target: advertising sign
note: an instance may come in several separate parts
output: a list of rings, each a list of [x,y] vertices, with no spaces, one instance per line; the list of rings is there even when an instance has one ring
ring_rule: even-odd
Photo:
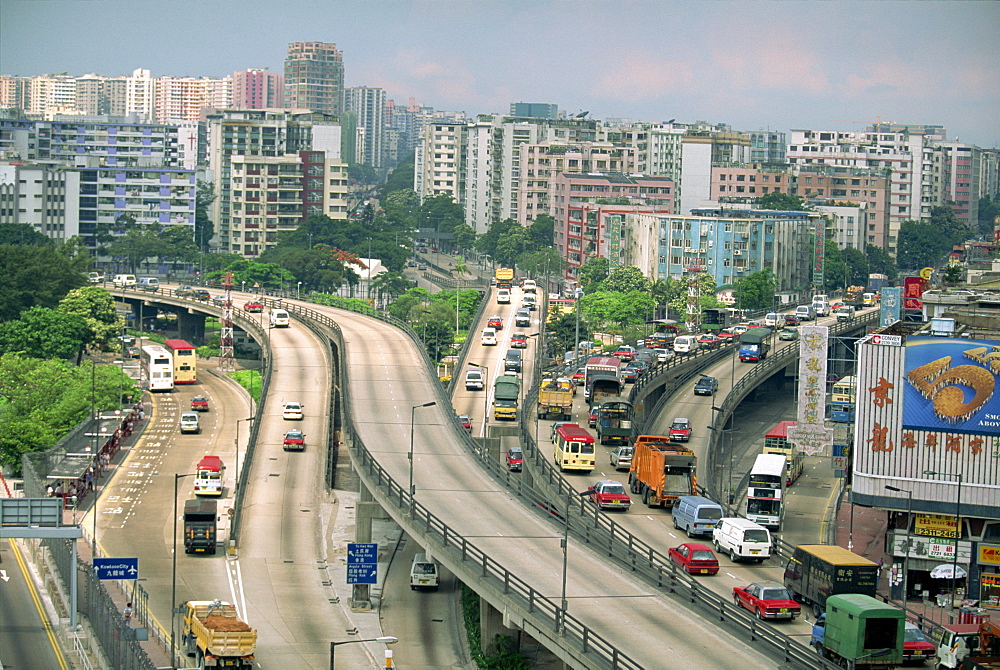
[[[906,309],[918,310],[922,309],[922,301],[919,299],[926,290],[928,286],[928,281],[922,277],[916,276],[909,276],[904,278],[903,295],[903,307]]]
[[[822,219],[818,219],[815,223],[814,238],[814,254],[813,283],[818,289],[822,288],[825,282],[825,248],[826,240],[825,221]]]
[[[978,551],[978,563],[983,564],[1000,565],[1000,545],[980,543],[977,547]]]
[[[957,534],[956,529],[957,528],[956,519],[954,516],[941,515],[915,514],[914,534],[925,536],[951,538],[955,538]]]
[[[902,289],[895,287],[885,287],[881,291],[880,317],[879,322],[881,327],[886,327],[900,320],[900,316],[902,304]]]
[[[997,393],[997,365],[1000,360],[1000,348],[995,341],[932,337],[909,337],[906,342],[904,371],[906,380],[903,402],[903,427],[909,429],[994,436],[1000,432],[1000,393]]]

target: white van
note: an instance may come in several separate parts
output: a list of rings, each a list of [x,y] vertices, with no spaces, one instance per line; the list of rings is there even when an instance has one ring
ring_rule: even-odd
[[[713,542],[717,552],[727,554],[735,562],[743,560],[762,562],[771,555],[771,534],[765,527],[743,518],[722,518],[712,531]]]
[[[439,586],[439,573],[438,566],[434,561],[429,559],[425,553],[417,553],[414,557],[411,567],[410,580],[410,584],[411,590],[421,589],[438,590]]]
[[[776,312],[771,312],[767,313],[763,320],[765,327],[773,328],[784,324],[784,315]]]
[[[290,316],[286,310],[276,308],[271,310],[270,315],[270,326],[276,328],[288,328],[290,321]]]
[[[810,321],[815,319],[815,310],[813,305],[799,305],[796,309],[795,314],[799,319],[801,321]]]
[[[699,496],[681,496],[671,512],[674,529],[684,530],[688,537],[699,535],[711,535],[716,525],[723,518],[723,511],[722,506],[707,498]]]
[[[497,304],[510,304],[511,298],[511,294],[509,289],[498,289],[497,294]]]
[[[497,343],[497,332],[495,328],[487,328],[482,331],[481,344],[484,346],[495,346]]]
[[[530,279],[526,279],[523,283],[522,287],[525,294],[535,294],[537,290],[536,283],[535,281]]]
[[[142,290],[154,292],[158,290],[160,286],[158,278],[154,277],[140,277],[137,282],[137,287]]]
[[[484,380],[482,372],[477,369],[473,370],[469,370],[466,372],[465,385],[466,390],[484,390]]]
[[[136,286],[137,282],[135,275],[131,274],[116,274],[113,279],[113,284],[117,287],[132,287]]]
[[[673,343],[673,348],[676,353],[691,353],[697,350],[699,343],[697,337],[693,335],[681,335],[676,337]]]

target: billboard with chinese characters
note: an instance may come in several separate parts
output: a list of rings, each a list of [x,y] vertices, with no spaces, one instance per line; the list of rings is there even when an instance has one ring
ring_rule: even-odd
[[[827,363],[829,332],[828,326],[812,325],[802,325],[800,329],[799,345],[800,349],[798,379],[797,425],[788,431],[788,439],[797,445],[800,451],[810,455],[821,454],[828,454],[833,437],[832,430],[824,427],[826,408]]]
[[[928,288],[928,280],[919,276],[906,276],[903,282],[903,305],[904,309],[921,310],[923,305],[921,298],[923,294]]]
[[[901,307],[902,303],[902,289],[897,287],[886,287],[881,290],[880,315],[880,327],[886,327],[900,320]]]
[[[1000,365],[1000,343],[993,341],[932,337],[909,337],[906,342],[905,389],[903,400],[903,428],[996,436],[1000,433],[1000,395],[996,391]]]
[[[813,285],[820,292],[825,283],[825,251],[826,239],[825,220],[820,217],[814,223],[814,232],[813,239],[814,243],[813,274]]]

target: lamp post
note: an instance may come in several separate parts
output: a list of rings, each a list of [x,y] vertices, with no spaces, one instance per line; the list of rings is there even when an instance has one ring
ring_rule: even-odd
[[[483,427],[483,432],[482,437],[485,439],[487,435],[488,415],[489,383],[489,368],[484,365],[468,362],[468,365],[479,369],[483,372],[484,378],[484,404]]]
[[[933,476],[954,477],[957,481],[956,504],[956,531],[955,544],[952,565],[953,569],[952,574],[952,590],[951,594],[952,604],[954,608],[954,601],[957,591],[957,569],[959,541],[962,535],[962,527],[960,515],[960,509],[961,491],[963,480],[963,473],[946,473],[930,470],[926,470],[922,473],[926,476]]]
[[[581,492],[573,491],[567,492],[564,522],[564,530],[563,537],[560,544],[563,552],[563,560],[561,586],[561,599],[560,612],[557,624],[557,633],[560,635],[565,635],[565,619],[568,608],[567,594],[568,552],[569,526],[570,527],[569,515],[571,503],[574,497],[582,497],[592,495],[590,490]]]
[[[902,582],[903,588],[903,595],[904,611],[907,611],[908,583],[908,556],[910,547],[909,538],[910,521],[912,514],[912,491],[899,488],[886,484],[885,489],[889,491],[907,493],[907,505],[906,540],[903,546],[905,551],[903,558],[903,578]],[[957,553],[957,543],[956,545],[956,555]]]
[[[378,642],[386,644],[392,644],[398,641],[398,638],[390,636],[381,636],[376,638],[352,640],[337,642],[330,642],[330,670],[335,670],[335,648],[338,646],[348,644],[374,642]]]
[[[300,296],[302,281],[298,281],[297,284],[297,288],[296,299],[299,300]]]
[[[171,666],[177,668],[176,643],[176,583],[177,561],[177,530],[178,508],[177,502],[178,498],[178,481],[183,478],[196,476],[195,473],[181,474],[174,474],[173,523],[172,546],[172,562],[171,609],[170,652]]]
[[[251,422],[255,418],[252,416],[242,419],[237,419],[236,424],[235,451],[236,451],[235,468],[236,475],[233,489],[234,491],[238,490],[238,486],[240,479],[240,471],[239,454],[240,444],[239,440],[240,424],[243,422]]]
[[[414,428],[415,410],[419,408],[432,406],[437,404],[435,401],[425,403],[416,405],[411,407],[410,440],[408,456],[409,466],[409,516],[412,518],[414,511],[414,500],[415,492],[413,471],[414,449]]]
[[[581,287],[577,287],[575,293],[576,298],[575,303],[575,313],[576,317],[575,332],[575,338],[573,347],[574,355],[574,361],[579,355],[579,345],[580,315],[580,303],[584,292]]]

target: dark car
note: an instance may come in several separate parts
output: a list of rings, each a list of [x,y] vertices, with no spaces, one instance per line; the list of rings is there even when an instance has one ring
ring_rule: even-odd
[[[702,376],[696,383],[694,387],[694,395],[705,395],[714,396],[718,389],[719,383],[716,378],[709,376]]]
[[[184,297],[193,297],[193,293],[194,289],[190,286],[180,286],[174,290],[175,296]]]
[[[192,289],[189,296],[195,299],[203,301],[208,301],[211,296],[208,290],[202,289]]]
[[[126,348],[125,352],[125,356],[129,358],[136,359],[141,357],[141,351],[136,346],[131,346]]]
[[[641,369],[632,365],[628,365],[620,371],[620,378],[623,383],[633,383],[638,379],[641,374]]]

